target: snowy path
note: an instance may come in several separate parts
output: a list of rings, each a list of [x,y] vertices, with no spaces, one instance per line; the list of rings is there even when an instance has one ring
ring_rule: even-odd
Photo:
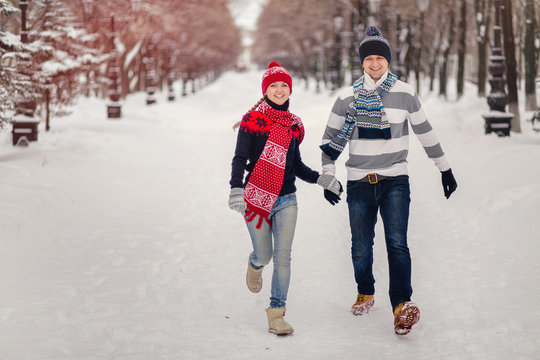
[[[295,328],[295,335],[283,339],[267,333],[265,308],[268,304],[270,271],[264,273],[265,286],[260,294],[249,294],[244,283],[246,259],[251,246],[240,216],[226,206],[231,159],[236,135],[229,128],[258,99],[260,73],[227,74],[197,94],[169,103],[162,98],[158,106],[145,107],[143,94],[132,95],[123,107],[124,119],[117,121],[105,120],[103,101],[84,98],[69,118],[53,120],[51,133],[40,132],[40,140],[26,149],[12,148],[8,128],[0,132],[0,360],[46,359],[267,359],[279,357],[294,359],[392,359],[536,359],[540,350],[539,310],[540,274],[538,231],[540,205],[540,136],[528,133],[503,139],[483,135],[481,115],[486,101],[471,96],[459,102],[443,102],[432,96],[423,101],[459,181],[459,188],[449,201],[443,199],[439,173],[419,147],[415,138],[411,138],[410,172],[413,197],[409,240],[413,257],[414,299],[421,307],[422,321],[407,338],[393,335],[389,300],[386,257],[379,223],[375,248],[376,306],[369,316],[356,318],[348,310],[356,294],[349,254],[350,245],[346,203],[332,207],[323,200],[320,188],[298,181],[299,218],[293,251],[293,271],[286,317]],[[306,92],[297,81],[292,97],[292,109],[304,119],[308,134],[302,148],[303,161],[318,171],[320,154],[317,147],[334,96]],[[340,180],[345,181],[345,171],[341,165]]]

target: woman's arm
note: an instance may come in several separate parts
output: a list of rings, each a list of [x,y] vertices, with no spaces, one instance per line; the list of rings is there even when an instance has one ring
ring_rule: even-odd
[[[294,163],[295,175],[302,180],[311,183],[316,183],[319,176],[318,172],[313,170],[309,167],[303,163],[300,152],[299,143],[295,148],[294,159]]]
[[[249,158],[251,146],[253,139],[253,134],[249,133],[245,131],[239,130],[238,133],[235,151],[235,154],[232,160],[232,164],[230,184],[232,188],[238,187],[243,188],[243,183],[244,175],[246,168],[247,162]]]

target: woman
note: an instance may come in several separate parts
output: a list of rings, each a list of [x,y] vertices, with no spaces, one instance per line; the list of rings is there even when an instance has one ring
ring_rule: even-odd
[[[232,161],[231,189],[229,199],[229,207],[244,215],[248,230],[252,241],[253,249],[249,257],[246,279],[248,289],[256,294],[262,289],[262,270],[273,259],[273,270],[270,303],[267,313],[270,332],[279,335],[291,334],[295,330],[283,319],[290,278],[290,257],[297,216],[297,208],[295,178],[298,177],[306,182],[320,184],[324,189],[325,198],[334,205],[338,202],[342,187],[333,175],[321,175],[304,164],[301,159],[299,146],[304,136],[304,128],[300,118],[289,111],[289,97],[292,92],[292,79],[288,71],[276,62],[271,62],[262,77],[262,89],[263,97],[242,119],[236,145],[235,155]],[[244,180],[244,174],[247,170],[247,174]]]

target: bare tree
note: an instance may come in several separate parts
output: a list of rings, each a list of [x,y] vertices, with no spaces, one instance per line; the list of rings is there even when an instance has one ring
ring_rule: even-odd
[[[460,0],[460,11],[459,30],[460,28],[458,47],[458,58],[457,81],[457,94],[458,98],[462,96],[464,91],[464,84],[465,62],[466,43],[467,23],[467,0]]]
[[[448,21],[442,24],[442,25],[446,30],[447,35],[442,37],[441,40],[443,43],[442,48],[442,58],[439,71],[439,95],[447,97],[447,90],[448,64],[451,51],[455,40],[456,30],[455,31],[456,25],[455,6],[455,2],[452,0],[443,5],[447,7]]]
[[[535,36],[537,23],[535,13],[535,4],[534,0],[525,0],[525,10],[524,8],[526,22],[525,23],[524,58],[525,56],[525,95],[526,105],[525,103],[526,110],[536,110],[537,106],[536,97],[536,86],[535,79],[537,75],[537,68],[539,47],[535,43]]]
[[[506,74],[509,111],[514,114],[511,126],[511,130],[515,132],[521,132],[520,120],[518,102],[517,72],[516,49],[514,39],[512,5],[512,0],[502,0],[502,21],[504,45],[504,52],[506,63]]]

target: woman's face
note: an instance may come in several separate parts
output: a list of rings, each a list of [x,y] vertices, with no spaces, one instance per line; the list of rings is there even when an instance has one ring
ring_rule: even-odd
[[[271,101],[278,105],[284,104],[288,99],[290,95],[290,89],[287,83],[281,81],[277,81],[269,85],[267,89],[265,94],[268,98]]]

